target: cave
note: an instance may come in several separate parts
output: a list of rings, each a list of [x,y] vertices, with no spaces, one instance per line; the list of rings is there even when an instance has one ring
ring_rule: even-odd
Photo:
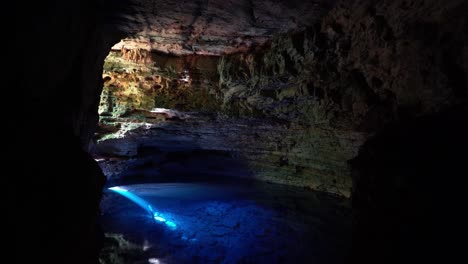
[[[466,158],[468,127],[468,3],[463,0],[329,0],[295,1],[272,0],[202,1],[144,0],[44,1],[15,6],[13,40],[7,59],[16,63],[7,67],[8,90],[6,135],[7,229],[13,233],[13,262],[118,264],[125,263],[416,263],[432,261],[447,263],[464,263],[468,220],[465,215],[468,168]]]

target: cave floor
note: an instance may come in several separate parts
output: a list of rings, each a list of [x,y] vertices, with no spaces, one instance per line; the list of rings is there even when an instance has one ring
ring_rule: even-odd
[[[101,205],[101,223],[107,237],[103,253],[102,263],[317,263],[344,263],[351,244],[351,213],[349,200],[303,188],[250,180],[246,175],[251,173],[238,158],[229,151],[239,141],[226,139],[242,132],[245,140],[255,142],[258,129],[271,130],[271,125],[256,122],[257,129],[252,129],[248,120],[233,122],[229,120],[220,122],[207,118],[197,118],[191,121],[182,121],[177,117],[175,120],[142,125],[120,138],[109,139],[98,144],[101,152],[97,157],[108,179],[108,187],[118,186],[139,197],[150,205],[160,220],[155,220],[154,215],[123,196],[106,189]]]

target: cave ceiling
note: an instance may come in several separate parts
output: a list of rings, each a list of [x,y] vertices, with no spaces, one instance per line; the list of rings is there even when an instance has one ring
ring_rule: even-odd
[[[125,38],[114,46],[113,49],[130,48],[138,48],[176,55],[198,54],[203,55],[221,55],[244,51],[266,43],[274,34],[297,30],[314,24],[331,8],[334,0],[312,0],[308,1],[298,0],[207,0],[191,1],[169,0],[126,0],[125,4],[118,5],[115,1],[107,0],[104,9],[114,10],[108,21],[118,28]]]

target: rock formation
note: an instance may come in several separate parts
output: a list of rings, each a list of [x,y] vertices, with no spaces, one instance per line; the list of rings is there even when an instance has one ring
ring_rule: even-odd
[[[133,49],[137,48],[179,55],[195,54],[202,55],[220,55],[247,51],[256,46],[266,43],[274,34],[299,29],[307,25],[311,25],[318,21],[333,4],[335,0],[293,1],[261,0],[215,1],[136,0],[131,0],[132,9],[125,12],[125,19],[130,22],[120,26],[124,31],[133,34],[115,45],[114,49],[128,48]]]

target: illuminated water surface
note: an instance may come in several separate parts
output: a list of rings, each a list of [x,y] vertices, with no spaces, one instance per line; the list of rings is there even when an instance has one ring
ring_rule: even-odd
[[[337,253],[349,244],[348,221],[344,222],[348,216],[343,216],[338,201],[327,197],[318,199],[315,194],[304,190],[291,188],[285,190],[281,186],[277,191],[275,185],[266,185],[260,188],[252,185],[242,186],[220,184],[192,183],[140,184],[110,187],[101,204],[103,226],[106,233],[123,234],[125,238],[140,246],[146,263],[320,263],[324,259],[337,258],[339,260],[325,263],[338,263],[343,256]]]

